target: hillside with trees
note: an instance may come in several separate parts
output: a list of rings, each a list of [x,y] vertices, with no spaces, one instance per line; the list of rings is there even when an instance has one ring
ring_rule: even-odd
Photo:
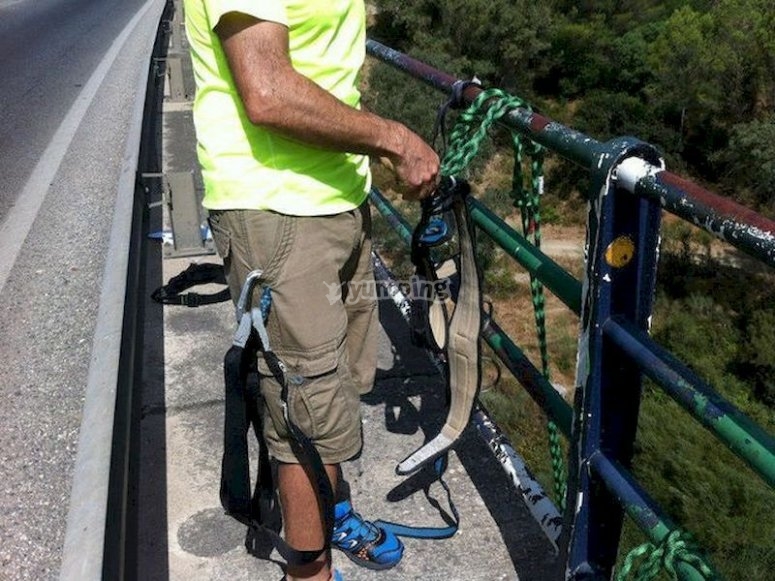
[[[630,134],[658,146],[671,170],[771,217],[775,217],[775,6],[771,0],[580,0],[378,0],[370,36],[460,78],[478,77],[486,87],[500,87],[524,99],[549,116],[599,140]],[[665,217],[652,335],[771,434],[775,434],[775,271],[720,251],[720,243],[688,224]],[[680,526],[692,532],[726,579],[766,581],[775,569],[775,493],[703,429],[690,423],[686,414],[659,390],[646,384],[633,469],[640,482]],[[430,138],[435,114],[444,97],[386,66],[370,67],[364,99],[369,108],[401,120]],[[483,396],[546,487],[553,489],[545,444],[538,445],[543,419],[518,386],[506,380]],[[584,230],[586,171],[554,157],[547,162],[547,184],[541,207],[547,226],[563,232]],[[511,335],[522,337],[531,320],[528,286],[506,272],[506,259],[488,248],[485,286]],[[496,190],[509,188],[508,151],[498,152],[499,135],[493,135],[495,143],[473,175],[488,184],[477,191],[503,217],[518,222],[514,209]],[[577,321],[566,315],[549,315],[549,336],[555,340],[553,370],[564,382],[573,375]],[[622,555],[644,540],[637,530],[626,528],[622,542]],[[579,262],[561,261],[578,278],[583,274]]]
[[[379,0],[377,21],[369,33],[375,38],[464,79],[476,75],[487,86],[496,86],[518,95],[562,122],[602,140],[619,135],[634,135],[657,146],[667,156],[670,167],[768,214],[775,212],[775,7],[770,0],[649,0],[589,1],[537,0]],[[380,110],[408,104],[409,121],[427,134],[429,129],[428,108],[418,105],[424,101],[415,84],[391,84],[389,100],[379,102]]]

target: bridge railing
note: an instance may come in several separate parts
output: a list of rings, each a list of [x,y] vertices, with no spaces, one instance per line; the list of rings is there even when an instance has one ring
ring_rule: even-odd
[[[468,201],[473,222],[489,237],[581,318],[574,407],[570,406],[492,318],[488,316],[481,335],[523,387],[570,441],[569,474],[562,527],[546,529],[547,535],[562,551],[567,579],[609,579],[616,563],[624,513],[630,516],[654,546],[665,547],[680,540],[681,531],[626,469],[631,463],[639,413],[643,375],[648,376],[696,420],[749,465],[771,488],[775,488],[775,439],[729,403],[674,356],[650,338],[648,333],[655,289],[661,217],[663,209],[707,231],[768,266],[775,267],[775,223],[749,209],[706,190],[666,170],[659,152],[651,145],[626,136],[603,143],[526,108],[514,108],[501,122],[508,128],[588,170],[591,178],[586,238],[587,250],[583,284],[572,276],[476,199]],[[370,39],[367,43],[368,54],[451,96],[458,79]],[[718,575],[703,558],[685,551],[673,564],[681,579],[699,579]],[[372,202],[405,241],[410,239],[411,227],[385,197],[373,189]],[[461,94],[470,105],[483,89],[469,84]]]

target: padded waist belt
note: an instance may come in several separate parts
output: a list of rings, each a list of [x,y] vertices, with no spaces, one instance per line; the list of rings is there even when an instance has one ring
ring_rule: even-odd
[[[415,343],[445,355],[450,402],[447,418],[439,434],[398,464],[396,472],[401,475],[413,473],[440,456],[454,444],[469,423],[473,407],[481,385],[480,346],[480,334],[482,319],[481,280],[475,256],[475,237],[465,201],[471,190],[466,181],[444,177],[434,197],[423,201],[423,213],[412,237],[412,258],[423,292],[414,294],[412,305],[412,336]],[[457,255],[445,257],[439,254],[451,248]],[[452,227],[455,232],[443,231]]]

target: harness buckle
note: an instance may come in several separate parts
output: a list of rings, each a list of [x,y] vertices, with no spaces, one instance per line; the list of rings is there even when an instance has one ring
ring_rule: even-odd
[[[187,293],[179,296],[181,305],[189,307],[199,307],[201,304],[200,295],[196,293]]]

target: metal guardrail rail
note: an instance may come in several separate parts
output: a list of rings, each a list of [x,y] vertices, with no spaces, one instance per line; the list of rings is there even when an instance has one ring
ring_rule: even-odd
[[[129,505],[131,437],[134,426],[134,385],[137,350],[142,332],[139,290],[142,284],[142,252],[145,236],[141,225],[145,204],[145,194],[139,179],[139,172],[153,170],[155,125],[160,117],[154,112],[162,97],[163,81],[155,72],[152,59],[166,51],[168,32],[164,25],[172,9],[172,0],[148,0],[127,28],[127,37],[146,14],[155,14],[159,23],[153,45],[148,47],[148,74],[138,79],[137,99],[131,116],[122,171],[119,183],[95,331],[95,342],[88,376],[62,561],[59,576],[62,581],[95,581],[99,579],[122,580],[128,567],[127,534],[131,530],[134,516]]]
[[[651,160],[645,159],[639,162],[634,160],[618,170],[620,183],[632,193],[654,202],[675,215],[698,226],[766,264],[775,267],[775,223],[740,204],[711,192],[654,164]],[[503,121],[506,125],[572,162],[590,170],[610,165],[610,160],[620,156],[632,143],[616,140],[604,143],[555,121],[539,113],[525,109],[517,109]],[[458,79],[369,38],[367,42],[367,53],[442,92],[451,94],[453,85]],[[467,86],[463,92],[463,99],[470,104],[481,91],[477,86]]]
[[[527,109],[517,108],[505,117],[502,124],[590,171],[591,179],[587,228],[588,254],[583,285],[475,199],[470,201],[469,210],[478,227],[581,317],[575,403],[572,410],[496,323],[489,319],[482,335],[524,388],[571,441],[570,470],[561,546],[566,564],[565,579],[610,579],[615,565],[623,517],[626,512],[654,544],[662,544],[676,527],[625,468],[631,462],[644,373],[650,377],[700,423],[741,458],[769,485],[775,489],[775,440],[723,398],[648,336],[655,282],[661,213],[662,208],[700,227],[765,264],[775,267],[775,222],[667,171],[657,149],[630,136],[601,142]],[[370,39],[366,42],[368,54],[451,96],[456,78]],[[410,238],[410,225],[378,191],[372,190],[372,203],[406,242]],[[694,565],[679,561],[675,569],[682,580],[704,578]],[[632,250],[623,261],[611,260],[611,253],[623,244]],[[469,84],[463,92],[463,99],[470,104],[482,90]],[[700,567],[712,569],[706,561]]]

